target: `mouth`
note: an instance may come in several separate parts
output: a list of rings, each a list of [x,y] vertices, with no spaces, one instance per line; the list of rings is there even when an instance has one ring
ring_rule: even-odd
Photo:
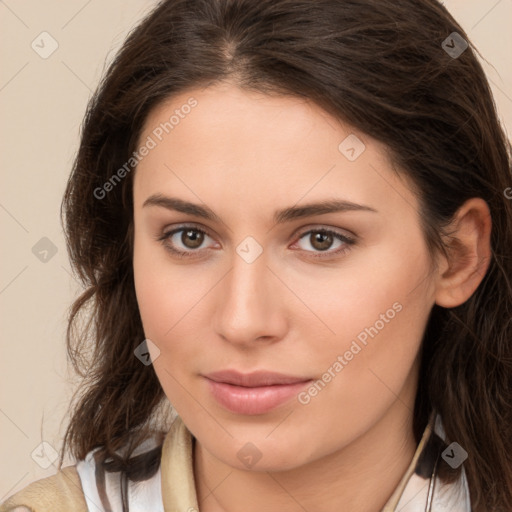
[[[225,370],[204,375],[211,394],[219,404],[228,410],[237,414],[253,415],[266,413],[291,399],[313,380],[312,378],[291,376],[267,371],[258,371],[246,374],[233,370]]]

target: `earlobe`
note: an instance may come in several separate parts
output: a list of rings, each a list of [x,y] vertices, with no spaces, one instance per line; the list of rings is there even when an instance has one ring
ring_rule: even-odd
[[[435,299],[437,305],[447,308],[459,306],[471,297],[483,279],[489,266],[491,255],[491,246],[490,242],[492,223],[489,208],[486,202],[480,198],[471,198],[464,203],[456,213],[449,230],[449,235],[445,240],[447,255],[444,268],[438,276]]]

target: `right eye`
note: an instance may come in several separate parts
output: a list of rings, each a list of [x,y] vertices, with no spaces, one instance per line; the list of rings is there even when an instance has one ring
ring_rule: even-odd
[[[203,243],[206,237],[210,238],[207,232],[194,226],[182,226],[180,227],[163,233],[158,239],[168,251],[180,258],[192,257],[196,257],[195,253],[199,253],[198,249]]]

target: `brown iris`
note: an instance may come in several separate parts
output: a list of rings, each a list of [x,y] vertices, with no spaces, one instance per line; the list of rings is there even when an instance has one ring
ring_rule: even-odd
[[[204,239],[204,233],[192,229],[182,231],[181,242],[188,248],[193,249],[199,247],[203,243]],[[191,243],[189,244],[189,240]]]
[[[311,244],[315,249],[323,251],[329,249],[332,244],[333,240],[333,236],[331,234],[320,232],[315,232],[310,235]]]

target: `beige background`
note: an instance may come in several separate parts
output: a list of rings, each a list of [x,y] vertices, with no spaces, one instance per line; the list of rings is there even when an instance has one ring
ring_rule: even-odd
[[[44,1],[0,0],[2,64],[0,69],[1,149],[1,170],[0,218],[3,245],[0,275],[0,304],[2,319],[0,390],[0,502],[32,481],[54,474],[57,463],[40,456],[42,440],[56,449],[60,448],[68,402],[72,391],[72,374],[67,370],[64,340],[67,309],[80,289],[71,275],[59,217],[60,203],[78,140],[78,131],[88,99],[98,82],[106,61],[111,59],[129,30],[155,2],[138,0],[92,0]],[[483,63],[491,83],[502,121],[511,137],[512,117],[512,69],[510,65],[512,45],[512,0],[446,0],[445,4],[489,63]],[[49,238],[57,253],[48,253],[46,262],[41,261],[31,250],[44,237]],[[58,44],[57,50],[45,60],[31,47],[33,40],[39,53],[50,50],[52,44]],[[38,37],[46,30],[56,42],[48,36]],[[50,455],[53,449],[46,445],[46,453]]]

